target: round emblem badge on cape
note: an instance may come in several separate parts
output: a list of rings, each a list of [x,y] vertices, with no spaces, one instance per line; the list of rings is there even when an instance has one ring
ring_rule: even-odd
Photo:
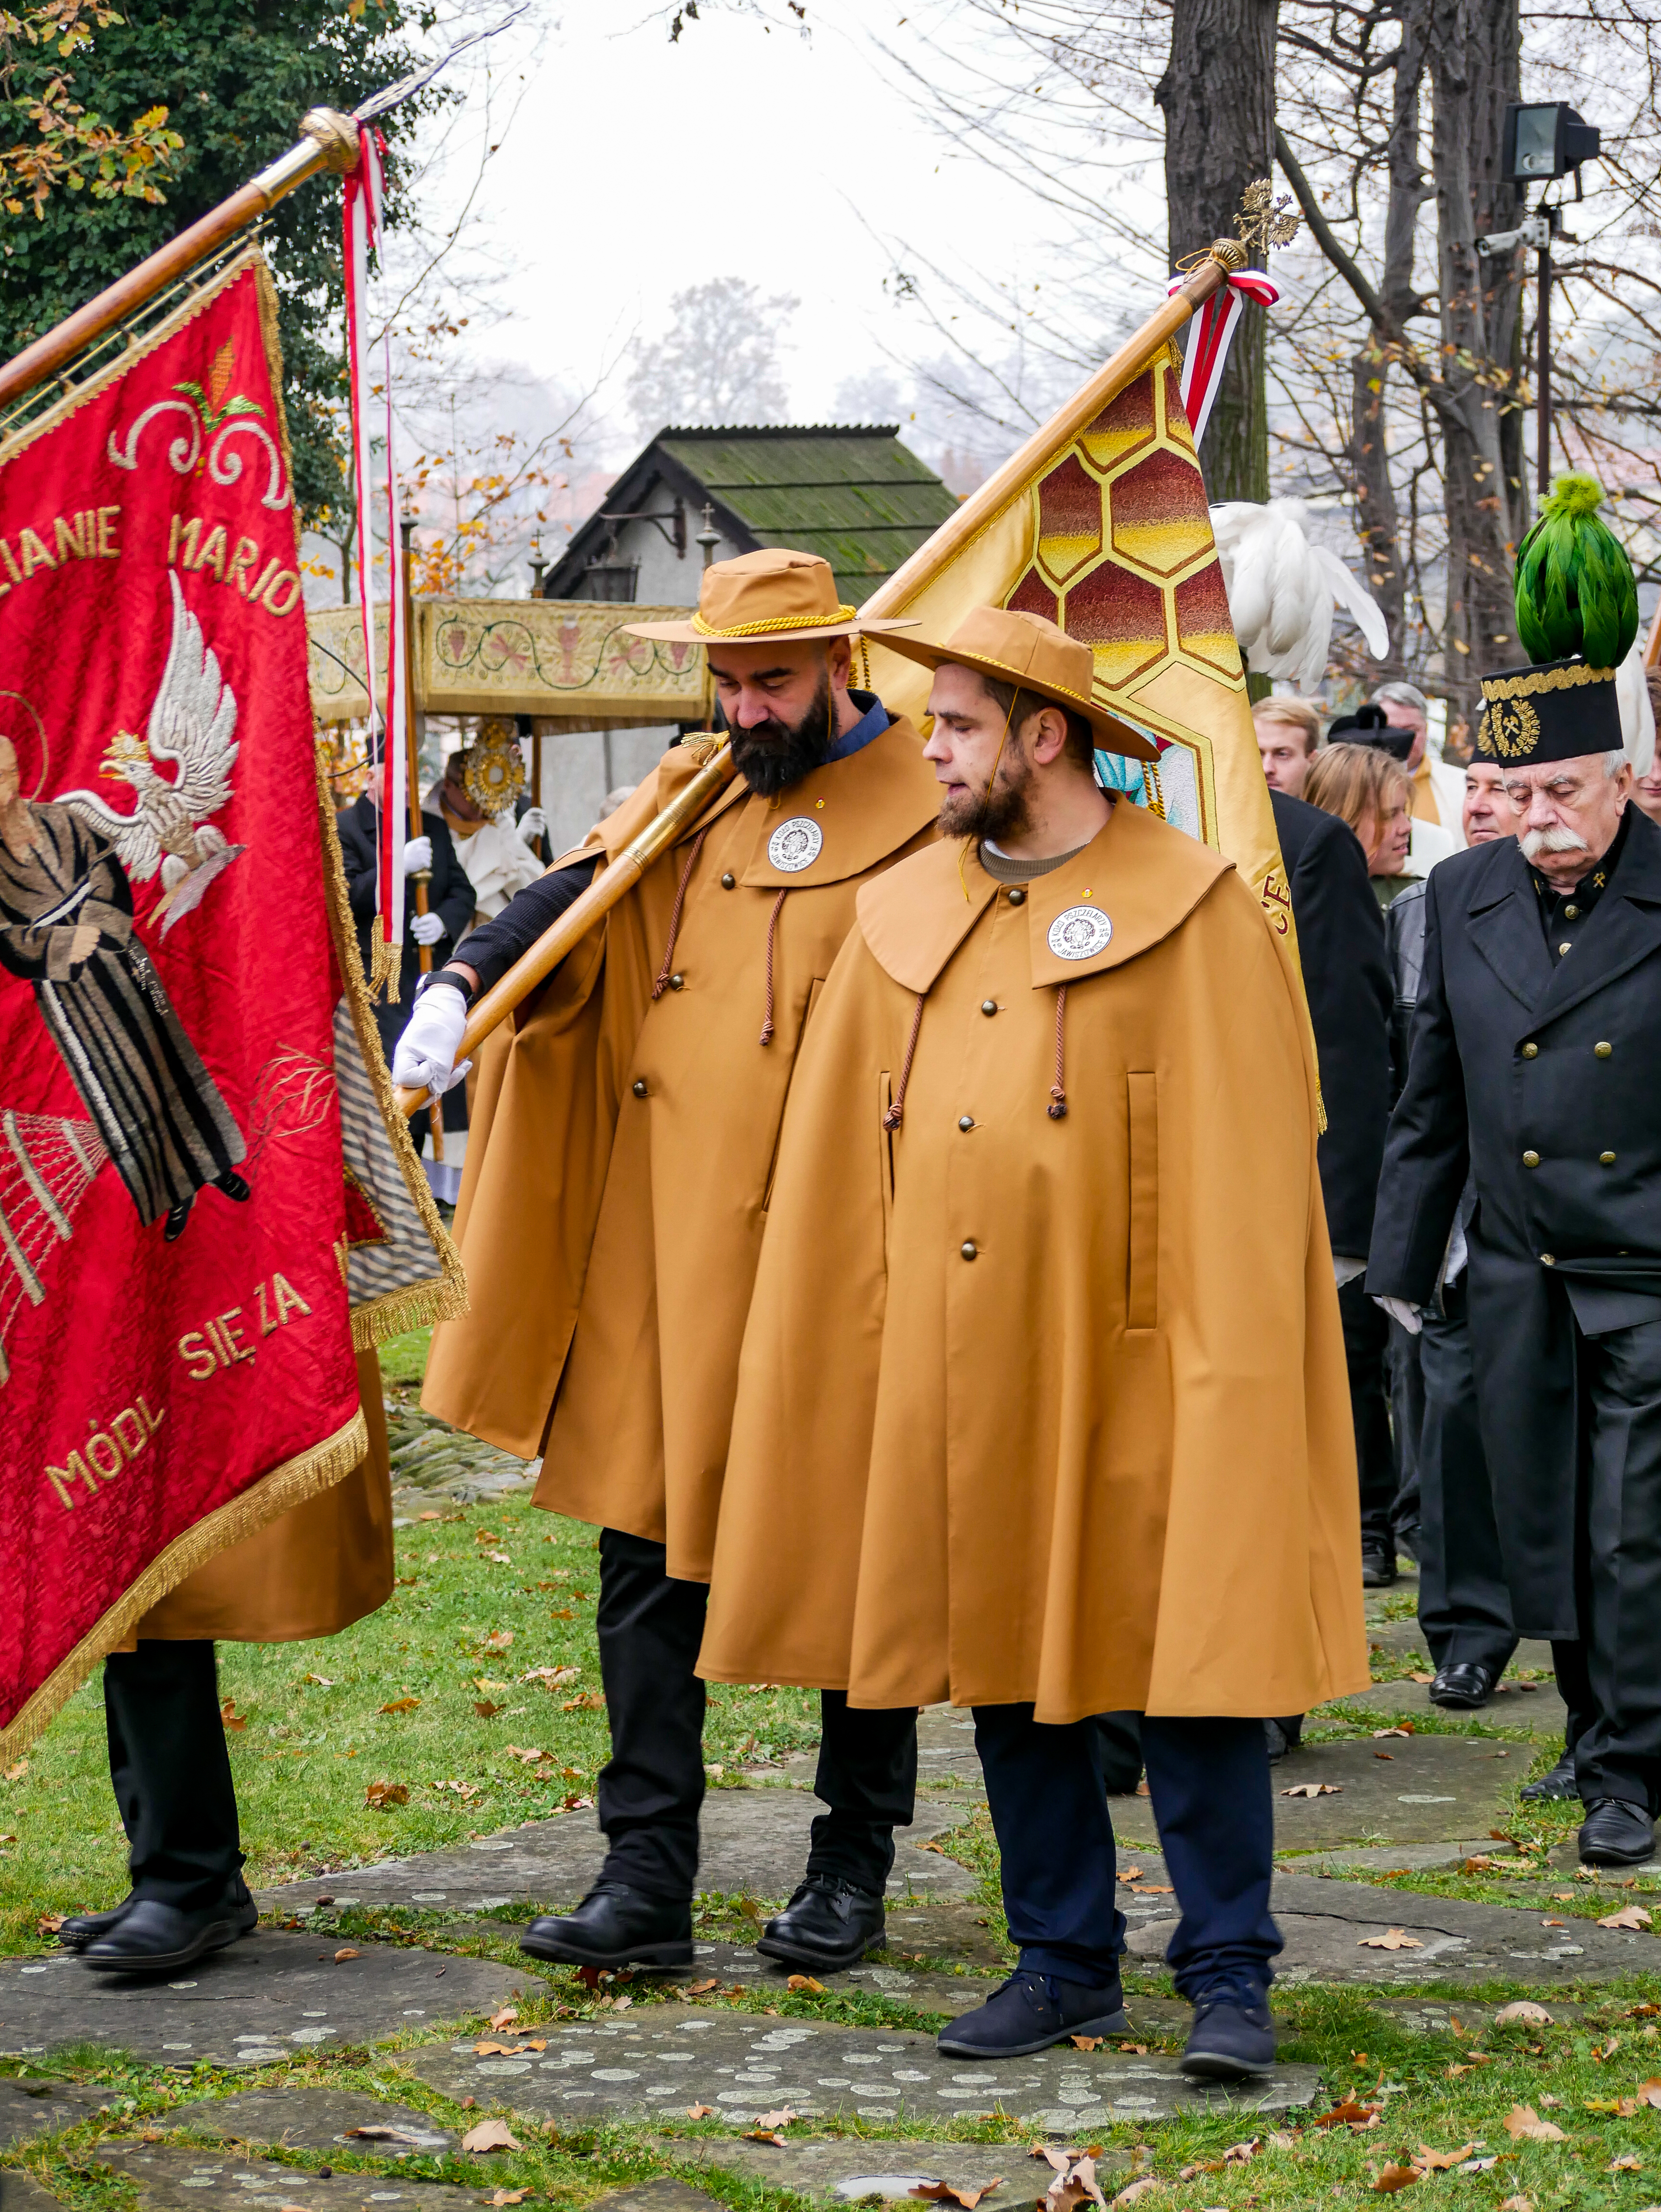
[[[1080,905],[1063,911],[1051,924],[1046,938],[1050,949],[1057,957],[1070,960],[1083,960],[1095,957],[1110,941],[1113,928],[1110,918],[1095,906]]]
[[[789,818],[773,832],[768,842],[767,853],[770,865],[782,872],[796,873],[806,869],[817,860],[824,842],[819,824],[808,816]]]

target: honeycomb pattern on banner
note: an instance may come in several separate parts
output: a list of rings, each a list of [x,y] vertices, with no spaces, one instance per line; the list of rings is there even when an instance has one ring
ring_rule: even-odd
[[[1162,744],[1157,792],[1171,821],[1208,842],[1217,843],[1217,813],[1210,738],[1141,696],[1166,672],[1177,667],[1238,696],[1245,685],[1211,527],[1205,488],[1179,387],[1177,357],[1169,349],[1087,425],[1032,489],[1034,556],[1005,605],[1045,616],[1093,649],[1096,696],[1153,731]]]

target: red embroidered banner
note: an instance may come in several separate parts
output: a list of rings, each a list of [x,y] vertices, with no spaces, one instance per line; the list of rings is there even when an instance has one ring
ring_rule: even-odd
[[[340,990],[326,908],[296,527],[263,265],[241,258],[113,369],[0,448],[0,1730],[21,1741],[127,1627],[201,1559],[348,1469],[363,1449],[344,1273],[346,1218],[331,1018]]]

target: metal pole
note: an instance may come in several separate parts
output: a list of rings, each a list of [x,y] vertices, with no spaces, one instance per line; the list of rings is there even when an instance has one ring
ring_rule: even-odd
[[[1537,491],[1542,501],[1549,494],[1550,480],[1551,393],[1550,310],[1552,276],[1549,228],[1544,243],[1537,249],[1538,294],[1537,336]]]
[[[399,526],[402,546],[402,607],[409,835],[414,839],[423,834],[420,788],[414,690],[415,657],[412,635],[413,611],[411,572],[413,532],[417,517],[407,508],[400,514]],[[442,1100],[436,1102],[429,1117],[435,1164],[443,1163]],[[428,892],[431,870],[421,870],[411,873],[417,914],[423,916],[429,911]],[[418,966],[423,975],[430,973],[433,965],[431,947],[423,944],[417,948]]]

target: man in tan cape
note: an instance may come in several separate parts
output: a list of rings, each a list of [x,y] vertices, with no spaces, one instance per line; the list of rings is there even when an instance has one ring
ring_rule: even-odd
[[[886,641],[937,671],[930,702],[944,841],[864,887],[794,1085],[743,1354],[700,1672],[713,1680],[776,1680],[843,1691],[855,1709],[947,1699],[972,1707],[1019,1969],[989,2003],[942,2033],[941,2049],[966,2057],[1015,2056],[1121,2021],[1113,1839],[1089,1716],[1139,1711],[1153,1807],[1183,1917],[1167,1957],[1197,2011],[1184,2069],[1229,2079],[1269,2063],[1272,1819],[1262,1715],[1299,1711],[1366,1685],[1354,1452],[1341,1332],[1316,1164],[1316,1083],[1293,973],[1232,864],[1096,782],[1092,748],[1147,755],[1147,743],[1092,702],[1092,654],[1037,616],[977,609],[943,648]],[[780,1573],[779,1528],[804,1571]]]
[[[457,1425],[544,1462],[536,1503],[601,1526],[598,1633],[612,1749],[595,1794],[609,1849],[599,1883],[572,1915],[535,1921],[524,1946],[535,1955],[601,1967],[689,1965],[703,1765],[703,1686],[695,1674],[741,1340],[787,1097],[800,1048],[864,883],[933,836],[935,789],[914,729],[849,685],[855,610],[839,603],[830,567],[814,556],[770,549],[709,568],[691,622],[641,625],[637,634],[704,646],[740,775],[560,967],[483,1056],[458,1218],[472,1310],[436,1333],[423,1403]],[[851,1965],[881,1935],[894,1826],[910,1820],[916,1772],[915,1701],[855,1712],[836,1690],[824,1697],[818,1792],[830,1809],[815,1820],[806,1880],[758,1945],[770,1956],[812,1967]],[[410,1085],[448,1082],[472,993],[490,985],[697,770],[708,748],[685,744],[566,860],[478,931],[418,1001],[393,1069]],[[794,1536],[781,1524],[770,1535],[794,1559]]]

